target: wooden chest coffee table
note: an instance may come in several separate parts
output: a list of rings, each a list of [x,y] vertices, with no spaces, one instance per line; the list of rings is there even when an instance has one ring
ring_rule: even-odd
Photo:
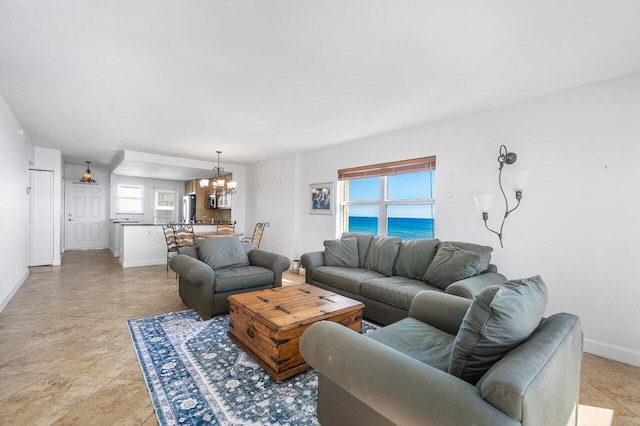
[[[302,284],[232,295],[228,297],[230,308],[230,321],[228,335],[233,341],[258,362],[261,367],[278,382],[310,368],[299,353],[299,342],[302,332],[312,323],[322,320],[328,320],[342,324],[361,333],[363,303],[308,284]]]

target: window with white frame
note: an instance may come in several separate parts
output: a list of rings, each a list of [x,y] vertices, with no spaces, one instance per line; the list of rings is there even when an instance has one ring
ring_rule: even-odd
[[[401,237],[404,240],[419,238],[434,238],[435,174],[435,157],[425,157],[414,159],[338,170],[339,180],[342,184],[341,222],[343,231],[360,232]]]
[[[143,186],[139,185],[135,185],[119,184],[117,187],[117,213],[134,214],[143,214]]]
[[[164,223],[174,221],[176,220],[175,213],[176,197],[176,193],[174,190],[160,189],[154,189],[154,220],[158,223]]]

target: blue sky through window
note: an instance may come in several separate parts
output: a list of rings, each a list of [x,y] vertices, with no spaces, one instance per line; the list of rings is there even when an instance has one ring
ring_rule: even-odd
[[[362,217],[378,217],[378,205],[354,205],[349,207],[349,216]]]
[[[416,199],[433,198],[433,193],[431,180],[433,172],[421,172],[419,173],[401,174],[388,177],[388,197],[390,200],[411,199]]]
[[[380,198],[380,178],[378,177],[371,178],[350,180],[349,183],[349,200],[353,201],[376,200]]]
[[[413,173],[397,175],[388,177],[388,199],[393,200],[434,198],[432,181],[434,172]],[[349,181],[349,201],[355,201],[376,200],[380,199],[380,177],[355,179]],[[389,217],[400,218],[433,218],[433,207],[421,205],[395,205],[389,212]],[[349,216],[358,217],[377,217],[377,208],[373,206],[351,206],[349,210]]]

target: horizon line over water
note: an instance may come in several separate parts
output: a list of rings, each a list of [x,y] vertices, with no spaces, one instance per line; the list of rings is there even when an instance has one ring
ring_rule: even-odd
[[[434,238],[434,218],[388,218],[388,225],[387,236],[397,236],[405,240],[421,238]],[[378,217],[349,216],[348,221],[348,228],[349,232],[362,232],[378,235]]]

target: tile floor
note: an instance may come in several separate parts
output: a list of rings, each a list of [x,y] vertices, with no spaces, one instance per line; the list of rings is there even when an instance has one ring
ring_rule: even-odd
[[[0,315],[0,424],[31,425],[102,425],[156,425],[157,422],[129,335],[125,320],[187,309],[177,294],[177,283],[172,272],[167,273],[164,265],[122,269],[109,250],[66,251],[59,267],[31,267],[30,275]],[[579,425],[640,425],[640,368],[585,354],[583,365]],[[303,282],[303,277],[287,272],[284,278],[289,282]]]

